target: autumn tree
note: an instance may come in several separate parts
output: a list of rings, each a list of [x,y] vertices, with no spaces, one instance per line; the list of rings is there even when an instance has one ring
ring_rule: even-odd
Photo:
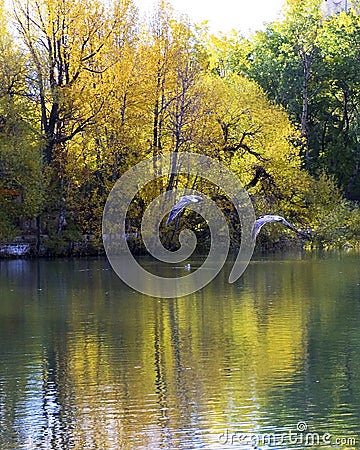
[[[308,176],[305,172],[301,171],[301,160],[298,154],[298,149],[291,143],[298,138],[300,132],[291,123],[285,111],[280,107],[269,102],[264,91],[254,82],[234,74],[233,76],[216,82],[219,86],[219,100],[216,112],[216,119],[219,136],[216,145],[222,158],[240,178],[244,185],[253,195],[259,213],[267,213],[274,208],[288,215],[293,215],[294,221],[306,216],[304,198]]]
[[[86,71],[89,85],[83,87],[96,95],[101,101],[101,108],[96,109],[96,104],[90,96],[88,104],[96,114],[87,125],[85,131],[76,136],[71,143],[72,152],[68,167],[68,174],[72,182],[69,186],[69,210],[76,227],[84,234],[100,236],[102,213],[108,193],[115,182],[124,171],[138,161],[141,155],[140,144],[143,119],[140,108],[144,100],[139,91],[141,84],[139,77],[139,67],[141,63],[138,53],[138,23],[137,10],[131,2],[113,4],[113,17],[117,18],[112,29],[112,36],[102,49],[101,62],[103,69],[99,72]]]
[[[199,126],[205,113],[203,100],[204,96],[203,76],[207,69],[206,56],[195,29],[189,22],[186,17],[178,16],[166,2],[161,0],[144,34],[139,50],[144,67],[140,74],[143,91],[144,109],[144,115],[147,119],[147,140],[149,150],[153,156],[159,156],[165,151],[172,151],[176,153],[182,151],[188,151],[194,147],[194,142],[199,140]],[[174,175],[171,175],[164,188],[170,191],[176,181]],[[157,172],[157,160],[154,165],[154,171]]]
[[[17,2],[15,6],[15,17],[19,34],[28,50],[29,63],[32,71],[30,91],[35,102],[39,105],[44,166],[50,177],[50,187],[54,205],[48,205],[48,208],[57,210],[57,233],[60,234],[66,222],[66,193],[72,180],[66,176],[68,162],[76,159],[72,145],[76,137],[85,132],[94,121],[104,105],[105,100],[98,88],[102,73],[108,69],[106,55],[113,51],[112,44],[119,34],[122,26],[126,26],[126,13],[131,4],[126,0],[115,7],[98,2],[58,0],[30,0],[25,3]]]
[[[359,178],[358,137],[358,16],[351,14],[340,15],[323,22],[318,19],[318,0],[290,1],[283,23],[273,23],[264,31],[247,40],[235,33],[219,37],[207,36],[206,27],[193,26],[186,17],[177,14],[165,0],[160,0],[149,23],[140,23],[132,0],[124,0],[116,3],[84,0],[29,0],[16,2],[14,16],[17,32],[15,41],[7,29],[5,14],[0,17],[0,205],[5,212],[1,218],[1,236],[33,231],[35,216],[38,239],[42,230],[49,235],[46,246],[55,252],[67,242],[71,252],[75,251],[71,244],[86,235],[101,245],[101,219],[106,198],[117,179],[130,167],[147,157],[154,157],[153,170],[157,176],[165,152],[196,152],[217,158],[237,174],[252,197],[257,213],[282,213],[296,223],[317,229],[331,242],[335,223],[343,224],[340,214],[348,218],[350,236],[357,236],[356,209],[350,210],[329,175],[336,174],[340,183],[354,194]],[[174,169],[169,176],[159,178],[137,194],[127,214],[135,229],[140,229],[142,213],[155,196],[174,187],[196,188],[214,197],[230,218],[235,243],[241,238],[235,216],[218,186],[206,184],[200,173],[175,175]],[[334,204],[338,205],[331,228],[326,226],[326,218]],[[206,236],[206,222],[192,224]],[[276,231],[269,231],[271,238],[277,239]],[[173,164],[180,167],[181,157]]]
[[[8,28],[7,16],[2,4],[0,4],[0,204],[1,208],[0,229],[0,239],[13,237],[24,228],[29,228],[29,223],[25,217],[33,217],[37,215],[41,207],[43,196],[41,168],[41,158],[38,151],[36,127],[36,109],[29,100],[26,81],[29,74],[26,67],[25,59],[20,50],[15,44],[9,33]]]

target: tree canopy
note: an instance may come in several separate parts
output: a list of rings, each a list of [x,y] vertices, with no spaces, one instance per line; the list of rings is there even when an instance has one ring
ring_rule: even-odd
[[[16,2],[9,15],[0,4],[0,205],[3,212],[0,219],[0,239],[8,240],[20,235],[34,236],[39,252],[43,245],[47,252],[76,252],[75,244],[88,235],[95,250],[100,247],[102,212],[107,196],[115,182],[127,169],[146,157],[157,156],[160,165],[163,152],[193,151],[217,158],[237,174],[251,195],[258,214],[280,212],[298,224],[318,231],[318,238],[328,243],[357,242],[360,232],[358,209],[342,197],[358,200],[360,196],[359,136],[358,127],[360,18],[353,11],[322,20],[318,0],[290,3],[283,22],[271,23],[266,30],[246,39],[236,33],[226,36],[210,36],[206,29],[190,23],[187,18],[176,13],[166,1],[161,0],[149,21],[140,21],[133,1],[108,2],[77,0],[28,0]],[[199,180],[171,175],[144,190],[134,201],[129,212],[133,228],[139,229],[142,213],[154,194],[180,186],[202,187]],[[225,201],[220,199],[221,206],[227,213],[235,242],[240,238],[234,218]],[[270,241],[279,241],[278,230],[269,232]],[[198,228],[205,232],[205,223]]]

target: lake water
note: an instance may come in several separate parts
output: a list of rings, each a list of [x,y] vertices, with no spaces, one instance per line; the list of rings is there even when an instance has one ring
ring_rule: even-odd
[[[13,260],[0,262],[0,450],[71,449],[81,450],[154,449],[221,449],[242,448],[281,449],[296,448],[347,449],[360,447],[360,256],[352,254],[300,254],[253,259],[242,278],[232,285],[228,284],[224,271],[206,288],[187,297],[170,300],[146,297],[127,287],[115,275],[105,259]]]

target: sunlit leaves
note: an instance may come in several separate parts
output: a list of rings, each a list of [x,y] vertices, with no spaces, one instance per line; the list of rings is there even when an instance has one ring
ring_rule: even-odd
[[[20,191],[19,204],[29,221],[35,216],[41,219],[41,232],[70,240],[85,234],[100,236],[102,211],[107,195],[117,179],[129,168],[146,157],[158,156],[152,170],[157,173],[163,152],[195,151],[219,159],[236,173],[252,195],[258,213],[282,213],[297,223],[322,228],[321,202],[327,205],[331,193],[316,195],[322,182],[317,183],[301,167],[300,150],[306,148],[309,168],[314,172],[321,166],[335,167],[351,182],[356,179],[356,145],[359,126],[357,116],[357,46],[358,22],[354,16],[341,15],[323,25],[319,21],[317,0],[295,2],[286,10],[284,22],[275,23],[249,40],[233,33],[216,37],[207,35],[206,26],[193,26],[186,17],[178,16],[167,2],[161,0],[148,23],[139,22],[136,9],[131,0],[116,3],[58,0],[30,0],[16,3],[14,16],[19,48],[9,45],[9,35],[2,31],[0,42],[0,114],[3,128],[0,143],[2,179],[0,188]],[[138,227],[142,212],[155,195],[175,187],[204,187],[208,194],[219,194],[198,177],[172,176],[146,187],[132,205],[131,213]],[[4,208],[10,215],[9,224],[16,225],[17,206],[7,197]],[[284,106],[287,111],[268,100],[267,95]],[[192,222],[194,229],[205,230],[205,226]],[[340,156],[334,150],[340,143],[343,150]],[[234,218],[224,200],[222,206]],[[329,190],[334,183],[325,177]],[[312,219],[311,208],[320,215]],[[322,140],[320,147],[316,142],[320,135]],[[288,111],[295,123],[290,123]],[[254,78],[260,86],[246,77]]]
[[[26,94],[27,90],[26,79],[28,73],[25,63],[25,59],[20,50],[16,47],[7,30],[7,23],[2,19],[0,29],[0,204],[1,212],[0,239],[12,238],[20,231],[22,216],[34,217],[39,212],[43,199],[41,165],[41,157],[37,143],[37,125],[34,119],[38,111],[36,107],[27,100]],[[5,17],[2,13],[0,4],[0,16]]]

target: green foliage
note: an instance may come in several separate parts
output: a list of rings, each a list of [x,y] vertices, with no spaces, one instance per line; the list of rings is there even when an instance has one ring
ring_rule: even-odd
[[[319,98],[317,105],[320,111],[319,118],[319,124],[322,128],[323,136],[321,142],[322,149],[319,153],[320,166],[325,168],[329,173],[333,173],[344,190],[347,197],[351,199],[360,199],[360,173],[359,169],[360,155],[360,116],[359,111],[360,83],[358,74],[360,70],[360,45],[359,41],[360,29],[360,16],[351,12],[347,14],[343,13],[328,20],[323,28],[320,42],[327,75],[324,84],[326,89]]]
[[[20,230],[21,223],[23,218],[36,216],[40,212],[43,195],[41,183],[42,177],[40,153],[38,149],[38,135],[36,131],[36,122],[34,118],[37,113],[35,105],[30,102],[25,94],[27,90],[26,81],[27,75],[25,58],[21,50],[15,47],[4,23],[3,22],[0,32],[0,198],[1,216],[0,239],[12,239]]]
[[[299,1],[290,2],[283,21],[270,24],[264,32],[256,33],[251,41],[252,45],[251,58],[245,73],[260,84],[271,98],[286,108],[295,123],[299,124],[303,140],[299,142],[299,147],[306,170],[316,176],[320,170],[334,176],[337,184],[342,189],[348,199],[360,200],[359,139],[359,108],[360,88],[358,74],[360,70],[359,50],[360,16],[352,10],[331,16],[325,20],[321,15],[320,3],[316,0]]]
[[[317,1],[296,2],[287,10],[284,22],[271,24],[265,32],[257,33],[251,41],[234,34],[217,37],[206,35],[206,30],[194,27],[176,14],[166,2],[160,2],[150,24],[139,23],[134,5],[130,0],[118,4],[86,1],[30,0],[27,9],[19,1],[14,9],[20,47],[15,47],[4,18],[0,24],[0,206],[2,210],[0,239],[8,239],[19,233],[49,236],[43,242],[50,253],[83,253],[86,239],[95,252],[99,249],[102,213],[107,196],[115,182],[127,169],[146,157],[159,157],[153,169],[156,175],[164,152],[196,151],[219,159],[236,173],[253,198],[257,214],[280,213],[299,226],[312,228],[321,242],[341,244],[359,239],[358,209],[346,202],[335,185],[345,186],[353,194],[357,192],[359,160],[358,121],[358,46],[359,21],[356,15],[342,15],[320,24]],[[228,220],[235,246],[241,238],[234,209],[218,189],[193,176],[169,176],[147,186],[134,201],[129,211],[129,231],[139,231],[143,211],[155,196],[174,187],[196,188],[216,197]],[[207,246],[208,226],[191,214],[184,216],[181,223],[188,224],[201,236],[203,248]],[[287,232],[274,227],[265,232],[270,242],[277,242]],[[169,234],[163,233],[166,245],[171,246]],[[133,241],[134,252],[139,249],[139,241]]]

